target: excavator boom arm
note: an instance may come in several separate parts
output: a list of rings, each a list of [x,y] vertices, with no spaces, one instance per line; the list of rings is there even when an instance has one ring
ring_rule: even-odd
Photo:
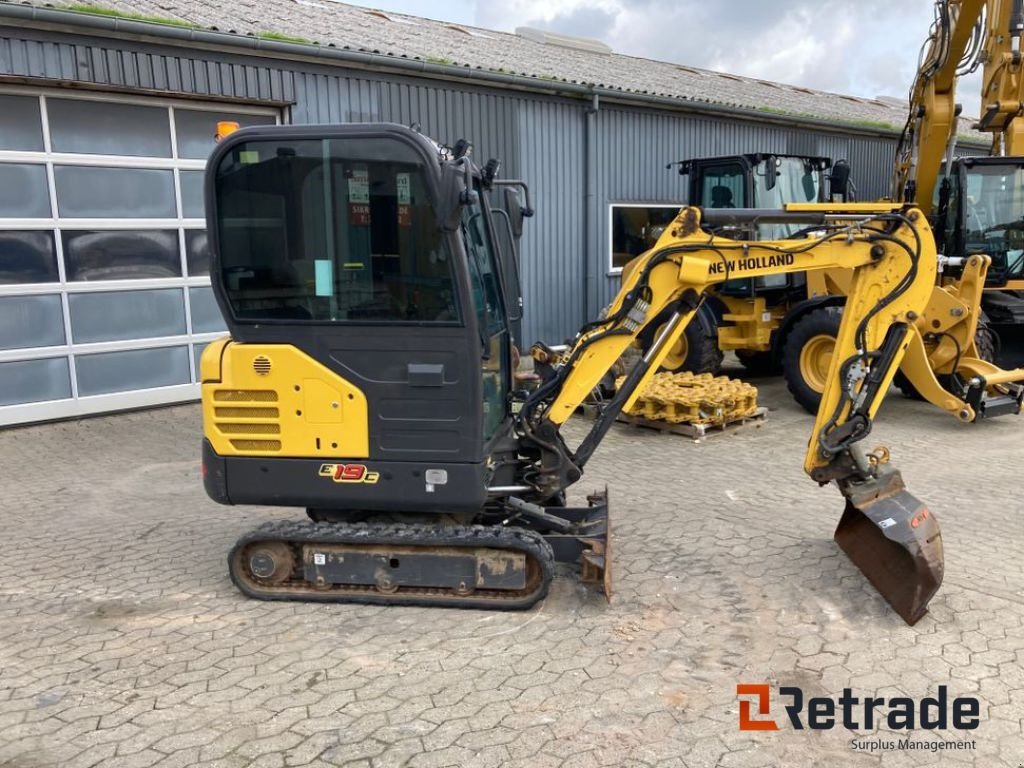
[[[907,345],[903,342],[887,359],[880,358],[891,328],[911,324],[927,303],[934,284],[937,260],[927,220],[917,209],[882,203],[875,204],[791,206],[787,213],[774,213],[774,218],[826,228],[825,233],[812,239],[768,241],[736,241],[708,234],[700,228],[701,210],[684,208],[652,249],[642,256],[610,306],[604,320],[585,327],[566,356],[560,386],[543,411],[543,418],[557,426],[568,420],[639,334],[666,310],[673,310],[672,318],[640,364],[643,372],[627,384],[630,391],[623,396],[621,409],[632,405],[695,313],[705,289],[728,280],[828,268],[851,268],[854,275],[830,375],[813,432],[818,436],[838,430],[859,413],[872,419]],[[836,457],[823,455],[818,440],[811,440],[804,466],[809,473],[828,465]],[[726,216],[733,221],[767,218],[764,211],[704,210],[703,216]],[[859,410],[853,407],[870,375],[878,379],[870,399],[862,396]]]
[[[524,404],[516,425],[526,444],[540,445],[542,458],[536,477],[542,495],[553,496],[578,479],[585,464],[620,411],[635,401],[694,315],[707,288],[728,280],[827,268],[850,268],[854,275],[836,344],[829,376],[805,458],[804,469],[820,484],[836,481],[848,504],[835,538],[903,617],[911,624],[922,615],[941,578],[941,545],[935,519],[904,489],[897,471],[886,467],[887,453],[866,454],[857,444],[870,433],[873,420],[908,345],[910,328],[929,300],[936,277],[937,263],[934,243],[926,217],[916,208],[895,204],[791,205],[784,213],[736,209],[703,211],[703,215],[738,222],[773,220],[800,223],[819,231],[806,239],[767,241],[737,241],[708,234],[701,227],[701,209],[683,208],[652,249],[640,257],[602,319],[585,325],[546,383]],[[574,452],[561,441],[559,430],[635,339],[668,311],[670,319]],[[894,547],[881,564],[874,561],[884,548],[870,539],[878,535]],[[907,539],[893,544],[895,535]]]

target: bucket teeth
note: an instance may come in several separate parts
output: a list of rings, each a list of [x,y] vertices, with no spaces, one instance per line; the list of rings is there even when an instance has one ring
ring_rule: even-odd
[[[898,470],[886,466],[875,479],[855,482],[840,482],[840,488],[846,499],[846,507],[834,535],[836,542],[879,592],[908,624],[913,625],[927,612],[928,603],[941,585],[944,567],[941,533],[937,520],[923,503],[907,491]]]

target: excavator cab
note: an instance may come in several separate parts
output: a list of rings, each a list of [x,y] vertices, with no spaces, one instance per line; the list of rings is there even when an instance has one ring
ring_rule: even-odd
[[[482,506],[486,455],[507,419],[512,377],[508,306],[519,299],[506,295],[496,229],[486,199],[485,180],[466,156],[439,170],[438,147],[411,131],[383,125],[335,128],[305,137],[302,131],[239,131],[219,145],[209,179],[213,288],[234,343],[206,354],[206,366],[235,376],[244,372],[231,357],[237,350],[258,350],[242,388],[209,385],[210,444],[222,458],[250,448],[266,455],[253,463],[240,460],[238,474],[228,473],[227,493],[236,503],[264,497],[266,481],[272,478],[281,497],[310,508],[350,504],[362,511],[392,507],[400,498],[423,510],[443,507],[450,512]],[[396,478],[386,484],[309,484],[295,462],[328,461],[340,455],[352,459],[378,458],[375,471]],[[230,391],[249,392],[251,387],[276,394],[277,423],[239,425],[234,420],[239,406],[223,407]],[[425,483],[408,472],[406,464],[446,474],[449,482]],[[279,470],[274,466],[274,455],[289,457]],[[277,376],[288,378],[287,394],[281,390]]]
[[[556,561],[579,563],[586,577],[608,589],[606,505],[598,498],[581,510],[565,508],[563,499],[540,499],[559,508],[549,514],[536,504],[521,513],[529,522],[509,526],[518,515],[504,500],[517,489],[512,326],[521,312],[515,251],[525,218],[532,214],[525,183],[497,179],[498,163],[474,164],[468,141],[447,148],[400,124],[250,128],[223,137],[208,164],[206,190],[213,289],[231,335],[206,347],[201,363],[204,426],[203,465],[207,495],[223,504],[270,504],[305,508],[310,521],[264,526],[241,538],[229,556],[230,575],[244,594],[261,599],[303,599],[518,609],[529,607],[545,595]],[[505,192],[500,215],[489,204],[492,192]]]
[[[970,255],[984,254],[991,258],[981,298],[981,305],[993,343],[987,353],[1004,366],[1024,366],[1024,157],[995,156],[991,157],[967,157],[955,159],[936,187],[934,210],[934,227],[939,248],[946,258],[944,282],[959,278]]]
[[[1011,284],[1016,288],[1024,287],[1024,157],[971,157],[955,159],[948,175],[944,175],[936,190],[935,221],[937,242],[946,257],[959,259],[972,254],[986,253],[993,258],[987,274],[986,288],[1004,288]]]

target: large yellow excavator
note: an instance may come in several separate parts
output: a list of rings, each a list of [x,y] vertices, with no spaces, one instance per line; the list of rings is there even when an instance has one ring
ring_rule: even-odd
[[[530,208],[517,191],[525,185],[497,178],[498,162],[475,165],[467,141],[446,148],[401,125],[247,127],[224,138],[209,161],[206,184],[212,285],[231,337],[208,345],[201,359],[205,490],[218,503],[305,507],[310,520],[269,523],[240,538],[228,557],[231,577],[244,594],[261,599],[342,601],[508,609],[527,608],[546,595],[556,561],[578,563],[584,577],[610,594],[610,524],[605,493],[592,495],[586,507],[567,507],[565,497],[621,410],[633,403],[698,311],[708,289],[723,282],[825,268],[848,268],[853,274],[829,375],[803,465],[818,484],[834,484],[846,501],[835,540],[909,624],[922,617],[943,576],[941,536],[936,518],[905,487],[886,450],[865,451],[862,446],[936,282],[937,259],[930,224],[917,206],[900,203],[790,205],[776,212],[729,210],[729,220],[771,220],[816,231],[812,237],[743,243],[709,233],[721,211],[684,208],[637,264],[605,314],[584,325],[532,393],[514,389],[509,311],[518,305],[513,253],[497,245],[502,237],[514,241]],[[656,321],[662,330],[578,445],[568,446],[560,429],[629,346]],[[507,200],[499,216],[486,201],[500,190]]]
[[[936,19],[923,52],[921,65],[911,91],[911,109],[898,149],[893,182],[895,199],[913,201],[932,218],[939,249],[952,264],[943,277],[944,282],[955,280],[972,256],[979,255],[990,259],[982,305],[991,325],[1006,345],[1015,349],[1014,364],[1024,363],[1024,250],[1024,79],[1021,40],[1024,29],[1024,4],[1019,0],[949,0],[936,4]],[[954,99],[959,76],[982,68],[981,116],[975,128],[992,136],[990,156],[954,156],[960,110]]]

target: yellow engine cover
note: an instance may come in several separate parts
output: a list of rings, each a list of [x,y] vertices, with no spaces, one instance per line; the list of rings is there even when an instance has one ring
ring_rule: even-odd
[[[235,343],[225,338],[209,344],[203,352],[201,364],[204,434],[220,456],[250,455],[311,458],[326,457],[367,458],[369,454],[368,409],[366,397],[361,390],[304,353],[291,345]]]

